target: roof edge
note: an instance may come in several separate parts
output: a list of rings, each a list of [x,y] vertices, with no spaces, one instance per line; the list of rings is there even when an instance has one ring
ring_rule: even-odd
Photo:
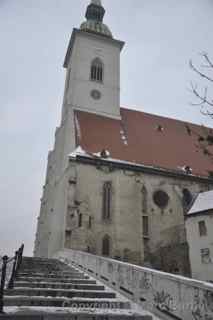
[[[70,161],[75,161],[80,162],[85,164],[96,165],[107,165],[112,166],[112,164],[115,168],[122,169],[139,172],[150,173],[157,175],[160,175],[170,177],[176,177],[181,178],[185,180],[198,181],[204,183],[212,183],[213,185],[213,179],[207,177],[201,176],[189,175],[184,173],[169,169],[159,168],[128,162],[120,160],[112,159],[106,159],[95,157],[94,158],[88,155],[78,155],[78,154],[74,157],[70,157]]]
[[[69,42],[65,58],[63,66],[65,68],[67,68],[69,63],[69,59],[72,53],[74,43],[76,35],[81,34],[81,35],[85,35],[89,37],[94,37],[98,39],[99,40],[113,43],[117,44],[120,48],[120,50],[122,50],[125,44],[125,42],[112,38],[98,34],[91,32],[84,31],[76,28],[74,28]]]
[[[199,216],[208,215],[213,215],[213,208],[211,209],[206,210],[195,212],[194,212],[186,214],[185,218],[187,219],[190,218]]]

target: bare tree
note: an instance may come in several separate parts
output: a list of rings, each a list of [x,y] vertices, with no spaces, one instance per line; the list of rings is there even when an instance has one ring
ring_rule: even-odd
[[[201,113],[212,118],[213,120],[213,97],[211,97],[211,93],[213,88],[213,61],[209,57],[208,53],[201,53],[202,63],[199,67],[194,64],[192,60],[190,60],[190,67],[193,71],[199,78],[203,80],[204,85],[200,86],[196,83],[191,82],[191,90],[197,101],[191,104],[195,106],[200,106],[201,110]],[[212,129],[201,126],[199,132],[197,132],[187,125],[187,131],[189,135],[195,136],[197,141],[196,148],[202,150],[203,154],[209,157],[213,162],[213,131]]]
[[[201,112],[205,115],[207,115],[213,118],[213,98],[209,96],[209,90],[210,86],[213,87],[213,61],[208,57],[210,56],[206,53],[202,53],[201,56],[202,56],[203,64],[199,67],[197,67],[190,59],[190,67],[199,77],[205,81],[206,85],[202,88],[200,89],[197,84],[193,83],[191,83],[191,88],[193,93],[197,100],[197,102],[192,104],[197,106],[201,106]]]

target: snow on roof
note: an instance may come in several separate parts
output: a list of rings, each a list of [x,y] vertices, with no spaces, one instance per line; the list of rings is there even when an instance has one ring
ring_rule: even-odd
[[[99,152],[93,153],[88,152],[84,150],[81,146],[78,146],[73,152],[69,154],[69,157],[74,159],[78,156],[90,158],[99,158],[104,160],[107,161],[124,164],[132,165],[140,167],[153,168],[155,167],[151,166],[145,166],[141,164],[139,164],[134,161],[130,162],[131,161],[126,161],[118,159],[111,158],[108,150],[103,150]],[[105,152],[105,156],[103,156],[103,152]]]
[[[79,145],[88,153],[94,154],[99,152],[104,149],[110,151],[110,157],[114,159],[118,159],[132,163],[134,162],[142,165],[178,171],[186,174],[204,177],[208,177],[213,171],[213,164],[210,157],[205,152],[213,153],[213,145],[208,145],[208,150],[204,151],[197,139],[207,136],[213,137],[213,130],[211,129],[177,120],[158,116],[130,109],[120,108],[121,119],[115,119],[92,113],[75,110],[75,128],[76,146]]]
[[[69,157],[72,158],[76,158],[77,155],[86,155],[86,153],[82,148],[81,146],[78,146],[73,152],[69,154]]]
[[[73,152],[68,155],[69,158],[75,160],[78,156],[87,158],[96,159],[101,159],[107,162],[111,162],[120,164],[124,165],[128,165],[140,168],[152,169],[157,170],[161,170],[161,172],[167,172],[168,174],[168,169],[162,168],[155,166],[138,163],[134,160],[130,161],[121,160],[116,158],[112,158],[110,153],[107,149],[102,149],[102,151],[96,152],[89,152],[83,149],[82,146],[78,146]],[[169,170],[178,173],[180,173],[180,169],[179,167],[179,170]],[[182,170],[185,174],[189,174],[187,171],[182,168],[181,172]],[[195,176],[191,171],[190,176],[195,177]]]
[[[188,215],[190,215],[198,213],[212,209],[213,209],[213,190],[206,192],[204,192],[199,194],[194,202],[194,203],[188,213]]]

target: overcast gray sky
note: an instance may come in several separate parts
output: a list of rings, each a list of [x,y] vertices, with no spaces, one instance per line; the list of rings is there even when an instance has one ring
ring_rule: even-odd
[[[36,220],[39,213],[40,200],[45,173],[47,154],[53,143],[55,127],[59,124],[65,75],[62,66],[67,46],[73,27],[78,27],[83,20],[86,6],[90,0],[0,0],[0,139],[1,160],[0,173],[0,253],[10,253],[23,241],[27,247],[25,253],[31,256],[36,228]],[[199,53],[206,50],[213,59],[213,43],[212,39],[213,21],[213,0],[102,0],[107,12],[105,21],[111,29],[115,38],[126,41],[126,45],[121,57],[121,102],[122,106],[135,108],[149,112],[198,123],[205,123],[213,126],[213,121],[206,119],[188,103],[193,100],[189,90],[190,80],[195,78],[188,66],[188,62],[191,57],[199,63]]]

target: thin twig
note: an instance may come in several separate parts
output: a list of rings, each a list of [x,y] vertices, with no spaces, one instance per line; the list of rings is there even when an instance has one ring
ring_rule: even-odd
[[[190,59],[190,63],[189,63],[192,70],[196,72],[199,76],[211,82],[213,82],[213,79],[208,76],[200,71],[199,69],[195,67],[191,60]]]

